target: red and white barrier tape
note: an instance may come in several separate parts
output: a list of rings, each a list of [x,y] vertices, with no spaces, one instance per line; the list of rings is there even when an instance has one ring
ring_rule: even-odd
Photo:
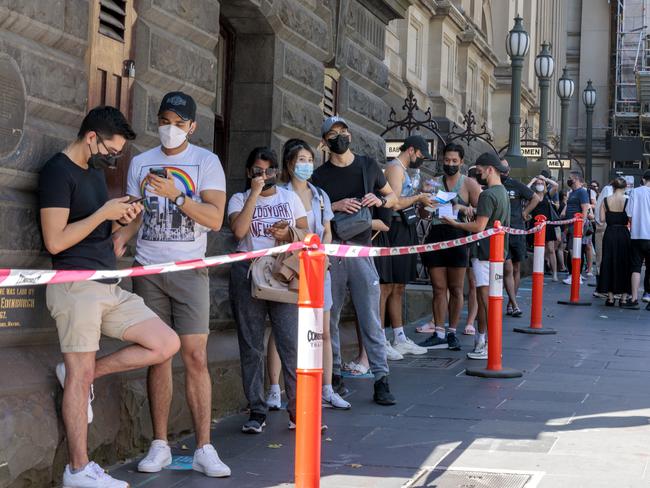
[[[164,263],[116,270],[41,270],[19,269],[0,269],[0,287],[27,286],[84,281],[92,281],[158,274],[216,266],[299,250],[304,248],[303,242],[295,242],[267,249],[209,257],[201,259]],[[329,256],[346,257],[370,257],[403,255],[437,251],[465,245],[487,238],[498,232],[498,229],[489,229],[479,233],[456,239],[428,244],[394,247],[371,247],[340,244],[328,244],[322,245],[323,252]],[[500,229],[512,234],[528,234],[538,232],[543,225],[560,225],[573,222],[575,219],[564,221],[548,222],[527,231],[505,227]]]

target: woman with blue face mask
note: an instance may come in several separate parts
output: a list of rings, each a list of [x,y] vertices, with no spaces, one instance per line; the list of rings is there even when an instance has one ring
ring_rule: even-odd
[[[331,243],[332,237],[330,222],[333,217],[330,200],[326,193],[309,182],[314,169],[314,152],[307,142],[299,139],[289,139],[283,147],[282,170],[281,178],[285,188],[297,194],[300,198],[306,210],[309,230],[320,237],[322,243]],[[350,409],[350,404],[334,391],[331,384],[332,374],[332,348],[329,330],[330,312],[332,305],[331,283],[329,271],[326,271],[324,291],[323,346],[323,364],[322,399],[323,403],[333,408]],[[267,369],[269,376],[270,389],[267,395],[267,404],[271,410],[280,408],[280,394],[279,381],[281,369],[280,359],[271,335],[268,346],[267,357]]]

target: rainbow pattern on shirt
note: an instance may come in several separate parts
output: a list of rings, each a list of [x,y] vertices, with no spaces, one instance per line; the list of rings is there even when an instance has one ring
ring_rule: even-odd
[[[167,166],[162,167],[167,170],[168,175],[170,175],[175,179],[179,181],[183,187],[185,194],[191,197],[196,193],[196,186],[194,182],[187,172],[179,168]],[[147,182],[147,178],[146,177],[142,179],[140,187],[142,197],[145,197],[146,186]]]

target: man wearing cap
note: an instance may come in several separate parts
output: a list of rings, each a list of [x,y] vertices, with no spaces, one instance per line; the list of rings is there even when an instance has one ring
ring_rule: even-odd
[[[142,219],[129,226],[122,239],[115,241],[116,254],[123,255],[127,241],[137,232],[135,266],[205,258],[208,231],[221,229],[226,199],[225,176],[218,157],[209,151],[189,143],[188,139],[196,130],[196,105],[192,97],[182,92],[171,92],[164,96],[158,112],[158,133],[162,144],[133,158],[129,169],[127,193],[133,197],[144,198],[145,209]],[[208,270],[203,268],[134,278],[133,289],[157,315],[180,335],[181,354],[185,367],[185,393],[194,424],[197,446],[193,460],[193,469],[212,477],[230,476],[230,468],[220,460],[215,448],[210,444],[211,409],[211,381],[207,364],[207,348],[210,304]],[[148,390],[154,438],[148,453],[138,466],[140,472],[157,472],[172,462],[171,452],[167,442],[167,430],[172,394],[172,359],[148,369]]]
[[[450,225],[473,234],[493,227],[495,222],[499,221],[503,226],[510,226],[510,203],[508,193],[501,182],[501,174],[509,169],[493,152],[485,152],[476,161],[476,177],[479,184],[488,187],[480,193],[476,214],[476,218],[473,222],[463,223],[445,217],[443,220]],[[477,257],[472,259],[472,269],[476,283],[478,303],[478,320],[479,332],[475,337],[474,351],[467,354],[469,359],[487,359],[487,350],[486,343],[489,291],[489,275],[490,239],[486,238],[477,242]],[[508,235],[505,234],[504,250],[508,248]]]
[[[531,213],[542,199],[528,186],[509,176],[510,168],[506,160],[502,160],[506,170],[502,175],[502,183],[508,193],[510,201],[510,224],[512,228],[523,230],[525,226],[525,221],[529,219]],[[509,298],[506,310],[508,315],[515,317],[521,317],[522,313],[516,298],[520,286],[521,262],[525,260],[527,255],[526,236],[522,235],[510,235],[506,261],[504,268],[504,285]],[[527,202],[525,208],[523,202]]]
[[[332,208],[335,213],[333,221],[333,242],[367,246],[371,245],[371,230],[370,213],[360,212],[363,207],[378,207],[393,208],[397,199],[376,161],[367,156],[356,155],[350,150],[351,136],[348,123],[342,117],[334,116],[326,119],[321,128],[322,142],[329,151],[329,160],[314,171],[312,182],[327,192],[332,202]],[[388,373],[385,340],[379,316],[380,297],[379,278],[372,257],[348,258],[336,258],[331,260],[331,273],[333,304],[331,311],[330,324],[333,355],[333,372],[332,385],[342,395],[346,390],[341,380],[341,361],[339,331],[339,318],[348,288],[357,314],[363,342],[375,380],[374,389],[374,401],[381,405],[392,405],[396,402],[390,391],[387,379]],[[338,234],[347,225],[346,240]],[[361,219],[350,218],[345,216],[358,214]],[[353,235],[355,227],[360,231]]]
[[[385,175],[392,190],[398,196],[398,202],[393,208],[393,215],[387,237],[391,247],[410,246],[418,243],[416,224],[417,220],[415,205],[420,202],[426,206],[435,206],[429,193],[419,193],[407,170],[419,168],[425,160],[432,160],[427,142],[421,135],[408,136],[400,148],[400,154],[392,161],[387,164]],[[416,277],[417,256],[413,254],[380,258],[382,262],[378,267],[381,284],[381,319],[385,316],[384,311],[388,312],[393,332],[393,343],[386,341],[388,359],[399,360],[406,354],[425,354],[428,350],[414,343],[404,332],[402,312],[405,286]]]

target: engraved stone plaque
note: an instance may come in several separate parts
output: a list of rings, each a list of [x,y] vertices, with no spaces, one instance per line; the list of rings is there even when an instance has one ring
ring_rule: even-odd
[[[26,105],[25,107],[26,97],[24,82],[18,67],[15,61],[11,58],[5,55],[0,55],[0,158],[10,155],[18,146],[22,138],[25,119]]]

